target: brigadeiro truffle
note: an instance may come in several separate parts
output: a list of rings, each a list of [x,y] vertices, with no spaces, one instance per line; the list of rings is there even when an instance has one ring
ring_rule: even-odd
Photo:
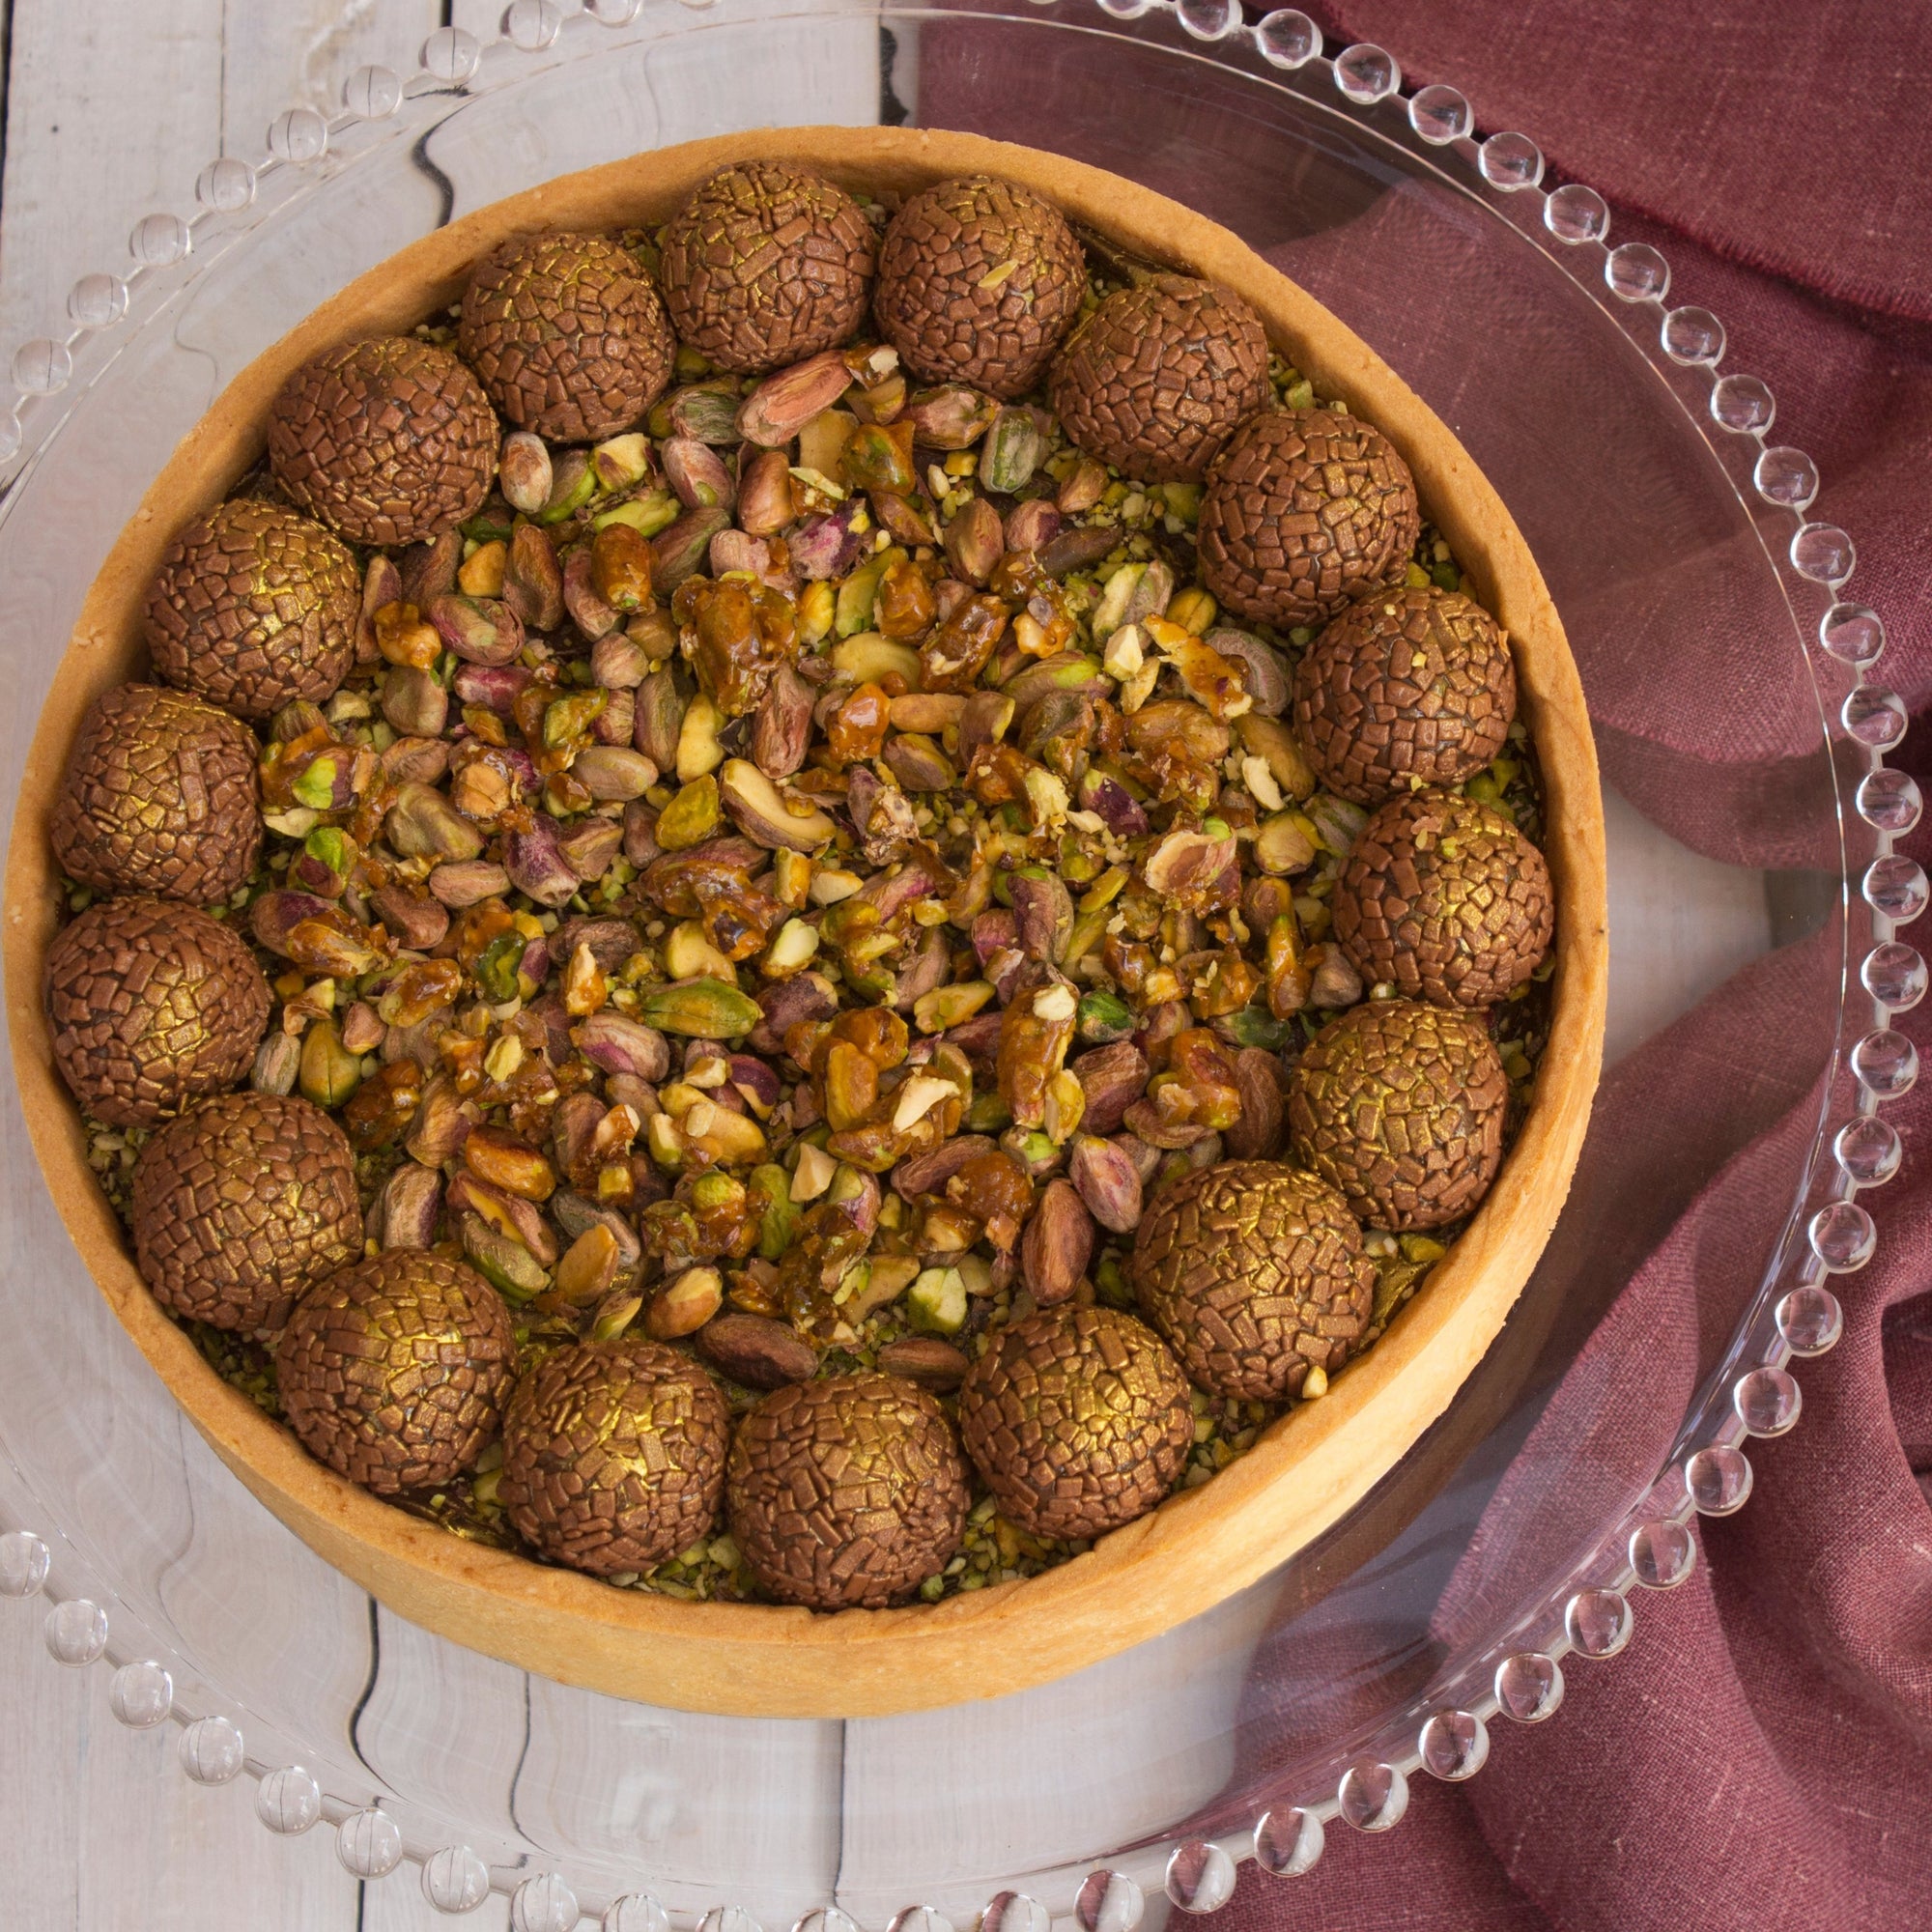
[[[1497,1050],[1480,1017],[1399,999],[1354,1007],[1325,1027],[1302,1054],[1291,1081],[1288,1111],[1293,1154],[1338,1190],[1360,1221],[1396,1232],[1435,1229],[1459,1218],[1479,1204],[1500,1166],[1508,1084]]]
[[[1269,400],[1268,347],[1261,323],[1241,298],[1204,281],[1166,273],[1109,294],[1070,336],[1052,364],[1049,398],[1065,433],[1078,447],[1138,481],[1198,481],[1211,458],[1242,421]]]
[[[1198,526],[1198,556],[1203,581],[1225,607],[1247,618],[1284,628],[1323,623],[1357,593],[1403,571],[1421,530],[1416,495],[1408,466],[1380,432],[1359,419],[1326,409],[1263,411],[1238,430],[1208,468]]]
[[[517,427],[555,440],[581,442],[614,435],[636,424],[668,384],[677,348],[663,303],[636,257],[618,242],[601,235],[549,232],[508,240],[477,263],[463,299],[458,345],[501,414]]]
[[[947,1416],[933,1397],[908,1380],[875,1372],[794,1383],[768,1397],[743,1420],[732,1446],[726,1486],[730,1531],[762,1587],[782,1602],[822,1609],[887,1605],[912,1593],[923,1579],[942,1571],[963,1537],[970,1497],[966,1465]]]
[[[448,1482],[469,1467],[498,1428],[513,1374],[515,1338],[507,1309],[497,1292],[467,1265],[426,1251],[395,1249],[354,1264],[326,1278],[303,1294],[276,1346],[277,1380],[284,1414],[301,1441],[323,1463],[376,1494],[391,1494]]]
[[[475,514],[488,496],[497,469],[497,420],[475,376],[453,353],[414,336],[394,336],[336,347],[312,357],[290,377],[271,407],[268,451],[274,479],[295,501],[352,542],[395,547],[430,538]]]
[[[103,891],[143,891],[199,905],[225,898],[249,878],[262,838],[257,767],[260,747],[247,727],[226,712],[184,694],[150,685],[113,687],[93,701],[84,719],[52,810],[50,836],[56,860],[69,878]]]
[[[244,1091],[213,1098],[154,1133],[142,1150],[132,1180],[131,1222],[139,1271],[158,1300],[178,1315],[225,1329],[249,1331],[281,1327],[301,1292],[361,1253],[363,1234],[354,1156],[341,1127],[307,1099]]]
[[[1272,1402],[1298,1393],[1311,1366],[1333,1372],[1345,1360],[1370,1318],[1375,1271],[1363,1256],[1360,1230],[1341,1196],[1318,1177],[1272,1161],[1234,1161],[1187,1174],[1159,1192],[1140,1227],[1131,1264],[1142,1309],[1178,1353],[1196,1386],[1222,1396]]]
[[[629,1338],[613,1343],[583,1343],[556,1349],[519,1383],[505,1411],[502,1500],[517,1532],[554,1561],[598,1576],[649,1570],[707,1534],[717,1518],[731,1433],[728,1406],[712,1378],[687,1357],[657,1343]]]
[[[1550,882],[1545,860],[1506,814],[1488,805],[1442,789],[1431,788],[1390,802],[1372,814],[1350,852],[1332,896],[1333,930],[1347,954],[1369,983],[1391,983],[1402,994],[1442,1005],[1482,1008],[1502,999],[1530,977],[1548,952],[1554,926]]]
[[[1063,1305],[1012,1321],[999,1331],[968,1374],[958,1398],[962,1440],[1006,1518],[1035,1535],[1067,1539],[1091,1539],[1132,1520],[1160,1503],[1181,1472],[1193,1440],[1192,1397],[1180,1367],[1160,1338],[1134,1317],[1104,1307]]]
[[[247,945],[230,926],[187,906],[134,895],[93,904],[55,935],[45,966],[45,1003],[56,1067],[83,1109],[103,1122],[122,1126],[153,1125],[199,1099],[233,1087],[246,1074],[270,1016],[269,984]]]
[[[1404,585],[1365,594],[1336,616],[1308,646],[1295,670],[1294,714],[1298,736],[1326,788],[1360,805],[1376,805],[1413,782],[1457,785],[1487,766],[1502,749],[1516,709],[1516,679],[1508,641],[1493,617],[1462,592]]]
[[[143,631],[156,673],[163,681],[252,720],[263,720],[293,699],[322,702],[334,693],[354,661],[361,579],[352,553],[327,527],[286,506],[251,497],[225,501],[181,533],[169,547],[143,609]]]
[[[907,202],[891,222],[882,244],[874,311],[880,329],[914,374],[929,383],[961,383],[1009,400],[1029,389],[1041,375],[1079,308],[1088,285],[1084,256],[1065,217],[1050,203],[1017,185],[981,175],[941,182]]]
[[[755,374],[790,364],[849,340],[864,322],[876,262],[876,237],[862,209],[848,194],[821,177],[781,161],[762,160],[731,165],[699,185],[668,225],[661,239],[661,272],[666,300],[679,337],[723,370]]]

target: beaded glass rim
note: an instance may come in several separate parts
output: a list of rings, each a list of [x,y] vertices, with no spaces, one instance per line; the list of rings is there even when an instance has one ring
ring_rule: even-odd
[[[1394,55],[1366,43],[1324,54],[1321,28],[1293,8],[1246,23],[1238,0],[1092,0],[1116,22],[1168,13],[1195,43],[1258,55],[1282,85],[1317,99],[1324,87],[1505,217],[1591,294],[1685,399],[1693,396],[1721,435],[1711,444],[1737,489],[1785,540],[1767,547],[1797,621],[1811,624],[1813,670],[1852,679],[1835,713],[1854,755],[1854,804],[1874,846],[1856,882],[1870,941],[1849,994],[1830,1094],[1836,1130],[1816,1159],[1783,1240],[1645,1496],[1529,1611],[1469,1653],[1398,1714],[1338,1747],[1325,1788],[1272,1787],[1250,1826],[1222,1837],[1145,1840],[1079,1883],[1071,1916],[1083,1932],[1134,1932],[1151,1884],[1185,1913],[1210,1912],[1232,1898],[1241,1860],[1282,1879],[1313,1869],[1331,1822],[1380,1833],[1403,1818],[1415,1771],[1458,1782],[1483,1768],[1492,1718],[1540,1723],[1561,1705],[1566,1658],[1610,1659],[1634,1634],[1633,1590],[1675,1588],[1695,1569],[1694,1518],[1733,1514],[1748,1498],[1753,1475],[1743,1443],[1790,1431],[1802,1405],[1790,1362],[1829,1352],[1842,1333],[1842,1309],[1828,1278],[1864,1267],[1876,1250],[1875,1223],[1859,1196],[1898,1173],[1902,1142],[1879,1110],[1915,1084],[1917,1049],[1889,1023],[1926,992],[1925,960],[1896,935],[1932,898],[1925,870],[1895,847],[1922,810],[1917,781],[1883,762],[1908,725],[1903,699],[1867,677],[1886,645],[1880,614],[1842,596],[1857,557],[1848,533],[1810,516],[1821,479],[1804,451],[1771,440],[1776,402],[1765,382],[1718,371],[1727,346],[1721,321],[1702,306],[1668,307],[1669,264],[1643,242],[1608,246],[1609,206],[1580,182],[1544,189],[1545,156],[1528,135],[1508,129],[1480,136],[1470,100],[1445,84],[1407,89]],[[259,165],[224,155],[199,173],[194,216],[153,212],[130,231],[131,269],[81,276],[66,299],[70,332],[21,343],[8,365],[15,394],[0,393],[0,496],[14,489],[65,420],[59,398],[129,316],[135,298],[188,260],[197,235],[247,214],[264,181],[318,165],[348,129],[394,120],[425,97],[484,91],[582,48],[588,35],[646,30],[716,0],[588,0],[569,15],[557,0],[512,0],[494,43],[452,26],[429,35],[413,76],[368,65],[348,79],[340,117],[293,106],[270,123]],[[424,1896],[440,1913],[462,1914],[505,1891],[512,1932],[572,1932],[584,1912],[563,1873],[490,1865],[469,1845],[412,1845],[387,1810],[328,1796],[308,1770],[273,1749],[252,1752],[234,1719],[178,1686],[135,1632],[120,1641],[99,1603],[50,1592],[51,1548],[23,1526],[0,1535],[0,1597],[49,1599],[43,1636],[54,1661],[78,1669],[106,1662],[109,1710],[134,1731],[179,1722],[179,1765],[193,1782],[216,1786],[250,1774],[262,1825],[286,1836],[329,1824],[345,1869],[372,1882],[414,1861]],[[673,1918],[651,1892],[639,1889],[605,1904],[603,1932],[669,1932]],[[986,1932],[1047,1932],[1051,1915],[1037,1900],[1007,1890],[981,1916]],[[692,1918],[698,1932],[763,1932],[744,1908],[721,1904]],[[954,1932],[935,1908],[912,1904],[891,1919],[888,1932]],[[859,1932],[840,1907],[808,1911],[792,1932]],[[1088,0],[1032,0],[1069,16]]]

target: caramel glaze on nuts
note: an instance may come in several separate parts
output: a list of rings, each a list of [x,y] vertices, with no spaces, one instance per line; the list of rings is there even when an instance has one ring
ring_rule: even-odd
[[[279,1393],[287,1420],[311,1453],[338,1473],[378,1494],[388,1495],[447,1482],[469,1466],[498,1427],[512,1377],[516,1341],[502,1297],[469,1266],[427,1252],[396,1249],[340,1269],[304,1293],[276,1346]]]
[[[1294,716],[1298,737],[1327,788],[1360,805],[1377,805],[1413,782],[1457,785],[1486,767],[1503,748],[1516,708],[1515,668],[1506,638],[1493,617],[1462,592],[1404,585],[1365,593],[1325,627],[1303,655],[1294,673]]]
[[[967,1469],[950,1422],[934,1397],[906,1379],[873,1372],[791,1385],[766,1398],[741,1423],[731,1451],[726,1497],[730,1529],[758,1581],[774,1598],[813,1608],[880,1607],[902,1599],[945,1567],[962,1539],[970,1498]]]
[[[247,1072],[269,1018],[270,1000],[267,981],[246,943],[231,927],[186,906],[137,896],[106,900],[88,908],[56,935],[47,954],[44,993],[55,1065],[83,1110],[115,1126],[153,1125],[201,1098],[235,1086]]]
[[[609,237],[550,232],[507,241],[478,262],[464,296],[458,345],[497,409],[512,425],[559,441],[578,442],[613,435],[637,422],[662,392],[671,374],[677,347],[662,302],[634,254]]]
[[[817,174],[769,159],[734,164],[699,185],[663,232],[661,274],[667,302],[679,336],[722,369],[755,375],[795,362],[849,340],[864,321],[876,262],[876,240],[865,213],[851,197]]]
[[[610,1344],[583,1343],[557,1349],[519,1383],[505,1411],[502,1498],[518,1533],[554,1561],[599,1577],[649,1569],[704,1536],[715,1522],[724,1487],[730,1425],[728,1406],[711,1378],[686,1356],[639,1337]]]
[[[1177,275],[1160,275],[1108,295],[1067,340],[1052,365],[1049,398],[1065,433],[1077,446],[1136,480],[1198,482],[1211,458],[1244,419],[1269,400],[1268,346],[1260,321],[1242,298],[1208,283]]]
[[[1377,428],[1330,409],[1263,411],[1240,428],[1209,467],[1198,526],[1198,552],[1203,580],[1227,608],[1251,619],[1287,627],[1325,622],[1352,596],[1403,570],[1421,531],[1416,491],[1408,466]]]
[[[968,1375],[959,1397],[961,1437],[1006,1517],[1036,1535],[1073,1539],[1094,1538],[1136,1519],[1161,1502],[1179,1475],[1193,1440],[1193,1407],[1187,1380],[1164,1342],[1134,1317],[1106,1308],[1072,1305],[1036,1313],[1001,1328]]]
[[[85,717],[52,810],[50,837],[56,860],[69,878],[99,890],[147,892],[198,905],[225,898],[249,878],[263,839],[256,763],[260,749],[248,728],[227,713],[184,694],[149,684],[113,687],[95,699]]]
[[[1141,1228],[1131,1265],[1143,1311],[1179,1355],[1195,1384],[1218,1395],[1273,1402],[1298,1393],[1311,1366],[1331,1374],[1346,1360],[1370,1317],[1375,1274],[1363,1254],[1360,1230],[1340,1194],[1316,1176],[1270,1161],[1233,1161],[1186,1175],[1159,1192]]]
[[[143,631],[156,673],[163,681],[249,719],[264,720],[282,705],[299,698],[321,703],[334,693],[354,661],[361,579],[352,553],[326,526],[281,504],[242,496],[226,501],[182,532],[167,550],[144,609]]]
[[[1293,1154],[1339,1190],[1362,1222],[1397,1232],[1440,1228],[1473,1208],[1499,1169],[1509,1087],[1499,1055],[1481,1017],[1406,1001],[1389,1000],[1355,1007],[1328,1025],[1304,1051],[1293,1074],[1288,1100]]]
[[[1357,839],[1331,898],[1336,936],[1367,982],[1390,982],[1404,995],[1446,1006],[1490,1007],[1526,981],[1548,952],[1553,930],[1553,905],[1547,863],[1510,818],[1487,804],[1434,787],[1391,802],[1373,814]]]
[[[305,1098],[242,1092],[213,1098],[158,1130],[144,1147],[134,1172],[130,1216],[139,1270],[157,1299],[176,1314],[225,1329],[250,1331],[282,1327],[299,1294],[321,1277],[355,1259],[364,1237],[354,1157],[342,1127]]]
[[[927,383],[966,383],[1006,400],[1021,394],[1037,381],[1078,310],[1088,283],[1081,247],[1059,210],[1023,187],[982,175],[940,183],[909,200],[892,221],[882,246],[874,311],[881,331],[913,372]]]
[[[474,374],[451,352],[411,335],[377,339],[327,350],[295,371],[273,402],[269,433],[269,456],[274,479],[298,503],[354,543],[400,546],[428,538],[474,515],[488,497],[499,456],[497,419]]]

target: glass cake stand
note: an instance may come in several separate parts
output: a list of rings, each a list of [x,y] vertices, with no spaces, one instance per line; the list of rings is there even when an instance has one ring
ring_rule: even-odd
[[[626,1704],[531,1677],[407,1626],[338,1577],[258,1507],[186,1427],[92,1287],[46,1197],[8,1079],[0,1133],[12,1261],[0,1289],[0,1615],[43,1616],[52,1657],[95,1671],[121,1722],[180,1725],[181,1767],[204,1783],[249,1775],[270,1830],[331,1829],[353,1873],[413,1883],[450,1913],[507,1890],[518,1932],[567,1932],[583,1912],[616,1931],[895,1928],[946,1932],[1010,1891],[1009,1929],[1072,1917],[1089,1932],[1220,1903],[1246,1857],[1287,1880],[1320,1858],[1325,1829],[1393,1827],[1417,1772],[1458,1779],[1481,1769],[1492,1724],[1549,1717],[1572,1671],[1626,1644],[1637,1596],[1690,1574],[1694,1517],[1739,1508],[1751,1486],[1745,1442],[1797,1420],[1791,1359],[1830,1349],[1841,1321],[1829,1277],[1868,1261],[1875,1234],[1859,1193],[1895,1173],[1899,1143],[1878,1111],[1917,1071],[1888,1015],[1920,997],[1925,966],[1892,932],[1925,905],[1925,875],[1890,847],[1919,810],[1912,781],[1881,764],[1905,728],[1900,700],[1865,679],[1885,641],[1879,617],[1845,597],[1852,543],[1812,514],[1816,469],[1772,436],[1775,399],[1749,375],[1722,374],[1723,327],[1703,308],[1671,306],[1663,257],[1610,235],[1603,199],[1577,183],[1544,191],[1542,156],[1521,133],[1474,134],[1476,108],[1441,85],[1406,95],[1393,59],[1366,45],[1324,58],[1313,24],[1290,11],[1247,26],[1233,0],[888,5],[593,0],[566,20],[552,0],[516,0],[495,46],[445,28],[412,75],[362,70],[335,122],[298,108],[274,122],[261,166],[226,156],[131,235],[132,262],[74,285],[69,337],[20,345],[0,408],[0,653],[14,698],[0,728],[11,799],[52,664],[108,544],[179,438],[242,365],[346,281],[455,214],[567,171],[677,140],[767,124],[907,122],[1005,135],[1102,165],[1188,202],[1251,241],[1364,336],[1455,429],[1511,505],[1556,597],[1588,689],[1608,792],[1613,932],[1606,1095],[1554,1239],[1500,1338],[1449,1411],[1347,1520],[1214,1612],[1050,1687],[930,1713],[844,1722],[720,1719]],[[1642,1339],[1605,1320],[1620,1289],[1702,1187],[1734,1172],[1747,1147],[1765,1206],[1714,1264],[1725,1302],[1682,1387],[1642,1374]],[[1722,987],[1755,1028],[1688,1079],[1672,1022]],[[1662,1097],[1642,1135],[1601,1130],[1618,1083],[1657,1080]],[[1747,1077],[1761,1037],[1776,1037],[1778,1079]]]

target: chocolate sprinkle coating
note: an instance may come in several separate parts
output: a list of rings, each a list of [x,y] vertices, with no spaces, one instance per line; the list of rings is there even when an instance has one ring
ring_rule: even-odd
[[[447,1482],[469,1466],[497,1429],[513,1377],[515,1338],[508,1311],[497,1292],[469,1266],[430,1252],[397,1249],[354,1264],[324,1279],[302,1296],[276,1346],[278,1384],[285,1418],[311,1453],[337,1473],[377,1494],[388,1495]]]
[[[505,1413],[502,1500],[517,1532],[555,1562],[597,1576],[649,1570],[709,1533],[718,1516],[730,1439],[729,1406],[712,1378],[687,1357],[652,1341],[627,1339],[610,1344],[583,1343],[556,1349],[517,1384]]]
[[[1296,667],[1293,702],[1297,735],[1326,788],[1358,804],[1375,806],[1415,781],[1457,785],[1487,766],[1503,748],[1517,706],[1514,664],[1505,635],[1490,614],[1462,592],[1406,585],[1364,595],[1341,612],[1312,642]]]
[[[1383,435],[1369,424],[1327,409],[1264,411],[1241,427],[1209,466],[1196,535],[1202,580],[1225,607],[1249,619],[1286,627],[1325,622],[1358,592],[1403,572],[1421,529],[1416,492],[1408,467]]]
[[[677,347],[665,308],[635,255],[606,235],[549,232],[508,240],[477,263],[463,299],[458,345],[498,411],[513,425],[554,440],[578,443],[615,435],[636,424],[664,390],[672,371]]]
[[[782,1602],[822,1609],[884,1606],[907,1596],[950,1560],[963,1537],[970,1499],[967,1467],[951,1425],[936,1399],[908,1380],[871,1371],[788,1386],[765,1398],[743,1421],[731,1447],[726,1496],[730,1530],[762,1587]]]
[[[984,175],[941,182],[907,202],[893,220],[883,242],[873,310],[880,329],[913,373],[926,382],[967,384],[1007,400],[1034,386],[1076,315],[1087,289],[1086,259],[1060,210],[1023,187]]]
[[[324,526],[279,503],[244,497],[228,500],[182,532],[167,550],[144,608],[142,632],[160,679],[251,720],[262,720],[296,698],[321,702],[334,694],[354,661],[360,599],[360,575],[352,552]]]
[[[139,1271],[159,1301],[177,1315],[230,1330],[255,1331],[284,1326],[298,1296],[323,1276],[354,1260],[362,1251],[363,1230],[354,1156],[341,1126],[307,1099],[244,1091],[212,1099],[156,1131],[142,1150],[131,1183],[131,1225]]]
[[[1078,447],[1136,481],[1199,481],[1213,455],[1243,421],[1270,399],[1267,340],[1258,317],[1241,298],[1206,282],[1179,275],[1159,275],[1139,286],[1116,290],[1075,329],[1055,359],[1050,377],[1049,399],[1065,434]]]
[[[1499,1169],[1509,1085],[1498,1054],[1481,1018],[1400,999],[1359,1005],[1327,1025],[1305,1050],[1291,1080],[1288,1108],[1293,1152],[1339,1191],[1361,1221],[1396,1232],[1429,1230],[1458,1219],[1478,1205]]]
[[[140,895],[104,900],[89,907],[56,935],[45,958],[44,997],[56,1067],[85,1112],[115,1126],[153,1125],[206,1096],[232,1088],[247,1074],[270,1011],[270,991],[251,951],[236,930],[190,907]]]
[[[1169,1348],[1138,1319],[1105,1307],[1067,1304],[1024,1318],[999,1330],[967,1376],[958,1399],[962,1440],[1007,1519],[1036,1535],[1071,1539],[1091,1539],[1132,1520],[1159,1504],[1180,1475],[1193,1441],[1193,1403],[1186,1379]]]
[[[877,241],[858,202],[824,178],[778,160],[753,160],[728,167],[699,185],[667,226],[661,239],[661,273],[667,303],[679,337],[723,370],[756,375],[798,361],[851,339],[864,322],[876,264]]]
[[[133,684],[111,688],[96,698],[85,716],[51,812],[50,837],[56,861],[69,878],[99,890],[145,892],[197,904],[224,899],[247,879],[255,865],[262,838],[257,769],[260,747],[247,727],[225,712],[186,695],[152,685]]]
[[[427,539],[472,516],[483,505],[495,478],[498,449],[497,422],[476,377],[452,352],[412,336],[394,336],[340,346],[312,357],[290,377],[272,405],[268,450],[275,481],[298,504],[353,542],[392,547]]]
[[[1185,1175],[1160,1191],[1141,1225],[1130,1266],[1143,1311],[1179,1355],[1192,1383],[1220,1396],[1272,1402],[1298,1393],[1311,1365],[1331,1373],[1346,1360],[1372,1312],[1375,1271],[1363,1254],[1360,1230],[1339,1193],[1314,1175],[1271,1161],[1231,1161]]]
[[[1331,901],[1335,936],[1367,981],[1393,983],[1402,994],[1445,1006],[1480,1008],[1494,1004],[1527,980],[1547,954],[1553,933],[1553,904],[1548,871],[1543,856],[1506,814],[1484,803],[1433,787],[1391,802],[1373,813],[1350,852]]]

